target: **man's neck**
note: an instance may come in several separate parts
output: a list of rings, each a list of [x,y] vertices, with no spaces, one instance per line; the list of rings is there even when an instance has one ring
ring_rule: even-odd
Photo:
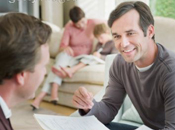
[[[148,48],[150,50],[146,52],[145,57],[144,57],[141,59],[133,63],[140,68],[146,67],[152,64],[152,62],[153,64],[155,60],[158,53],[158,48],[156,44],[156,42],[155,44],[153,40]]]
[[[4,85],[0,85],[0,89],[1,87],[0,91],[0,95],[3,99],[9,108],[12,109],[10,108],[16,104],[16,99],[14,93],[14,83],[13,85],[10,81],[6,81],[2,84]]]

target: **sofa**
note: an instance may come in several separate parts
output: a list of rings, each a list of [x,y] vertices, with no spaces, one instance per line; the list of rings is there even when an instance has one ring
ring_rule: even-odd
[[[156,42],[160,43],[170,50],[172,50],[175,54],[175,40],[174,36],[175,28],[175,19],[160,17],[155,17],[155,36]],[[114,119],[113,122],[117,122],[138,126],[142,125],[143,123],[138,113],[132,104],[128,96],[126,96],[125,100],[118,113]],[[113,55],[109,55],[106,57],[105,66],[105,79],[103,88],[99,93],[94,96],[95,100],[100,101],[105,92],[105,88],[107,85],[109,77],[109,69],[111,65],[114,58],[115,58],[116,54],[111,54]],[[80,116],[77,110],[76,112],[72,113],[71,116]]]
[[[58,104],[64,105],[70,107],[74,107],[72,103],[72,97],[76,89],[77,89],[81,86],[84,86],[95,95],[98,92],[103,88],[104,74],[104,69],[105,65],[103,64],[99,64],[95,65],[87,66],[81,69],[77,72],[76,72],[72,78],[66,78],[64,79],[62,84],[59,89],[58,94],[59,99]],[[57,26],[49,22],[43,21],[43,22],[47,24],[52,28],[52,32],[53,32],[50,39],[49,44],[50,60],[48,65],[47,66],[47,73],[50,71],[55,61],[55,58],[58,53],[60,43],[61,39],[64,29],[65,28],[61,29]],[[37,96],[40,92],[45,81],[44,79],[44,81],[40,86],[36,93]],[[50,97],[49,95],[44,98],[45,101],[50,101]],[[93,50],[95,47],[97,42],[98,41],[94,40],[93,46]],[[47,76],[46,74],[46,76],[45,79]]]

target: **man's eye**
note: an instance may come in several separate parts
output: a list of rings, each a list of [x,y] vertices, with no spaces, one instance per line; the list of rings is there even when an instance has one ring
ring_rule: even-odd
[[[135,33],[130,32],[129,34],[128,32],[128,36],[130,36],[134,34]]]
[[[122,36],[117,35],[114,36],[115,39],[118,39]]]

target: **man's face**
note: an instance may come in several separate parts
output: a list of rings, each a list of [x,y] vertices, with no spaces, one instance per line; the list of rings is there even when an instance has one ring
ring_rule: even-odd
[[[114,22],[111,28],[112,32],[113,40],[114,38],[115,45],[117,49],[121,54],[127,63],[128,62],[134,62],[142,60],[146,57],[149,47],[148,43],[150,39],[150,37],[148,37],[148,33],[146,37],[144,37],[144,34],[142,30],[139,25],[139,19],[140,19],[139,15],[137,11],[133,9],[128,12],[115,21]]]
[[[34,69],[34,72],[31,72],[27,71],[26,74],[27,75],[25,79],[25,83],[24,86],[23,86],[21,91],[20,91],[22,98],[27,99],[34,98],[35,94],[35,92],[39,86],[42,82],[46,73],[46,66],[49,60],[49,48],[47,44],[41,46],[41,55],[40,60],[36,65]]]
[[[83,18],[76,23],[75,24],[76,27],[83,30],[84,29],[86,28],[87,24],[87,19],[85,18]]]

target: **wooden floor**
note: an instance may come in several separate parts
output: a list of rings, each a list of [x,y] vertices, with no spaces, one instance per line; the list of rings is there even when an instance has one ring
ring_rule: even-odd
[[[58,105],[54,105],[48,102],[44,101],[42,101],[42,103],[40,105],[41,108],[49,109],[50,110],[63,115],[68,116],[72,113],[76,111],[76,109],[64,106]],[[29,100],[29,103],[32,103],[33,100]]]

